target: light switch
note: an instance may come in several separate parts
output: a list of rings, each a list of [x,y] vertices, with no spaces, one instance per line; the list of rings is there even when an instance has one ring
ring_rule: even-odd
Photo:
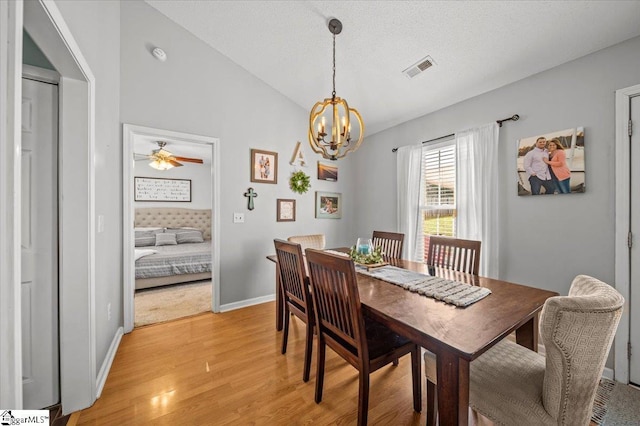
[[[244,223],[244,213],[234,213],[233,218],[233,223]]]
[[[100,233],[104,232],[104,215],[98,215],[97,232]]]

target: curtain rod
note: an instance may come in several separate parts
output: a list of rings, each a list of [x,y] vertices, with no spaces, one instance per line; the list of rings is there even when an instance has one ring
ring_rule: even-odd
[[[506,121],[518,121],[520,117],[519,116],[518,114],[514,114],[514,115],[508,118],[495,121],[498,123],[499,127],[502,127],[502,123]],[[436,141],[442,139],[448,138],[456,135],[454,133],[446,135],[442,136],[428,140],[421,142],[423,144]],[[392,148],[392,152],[397,152],[399,148]]]

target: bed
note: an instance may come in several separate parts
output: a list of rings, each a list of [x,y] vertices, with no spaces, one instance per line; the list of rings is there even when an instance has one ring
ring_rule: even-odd
[[[211,245],[211,210],[207,209],[202,210],[182,208],[137,208],[135,212],[135,290],[207,279],[211,279],[212,262]]]

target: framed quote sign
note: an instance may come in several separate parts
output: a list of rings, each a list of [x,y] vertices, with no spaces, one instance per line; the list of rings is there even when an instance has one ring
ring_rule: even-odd
[[[277,222],[296,221],[296,201],[293,199],[277,199]]]
[[[141,201],[170,202],[191,202],[191,179],[170,179],[164,178],[134,177],[134,201]]]

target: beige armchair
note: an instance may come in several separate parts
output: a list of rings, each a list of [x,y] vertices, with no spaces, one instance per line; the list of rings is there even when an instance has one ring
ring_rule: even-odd
[[[326,243],[324,234],[314,234],[310,235],[290,236],[287,241],[295,243],[300,244],[303,252],[308,248],[323,250]]]
[[[470,406],[497,424],[514,425],[588,425],[596,391],[622,312],[624,299],[614,288],[592,277],[581,275],[574,279],[568,296],[552,297],[546,301],[540,317],[540,334],[545,347],[546,357],[505,339],[470,364]],[[435,358],[427,352],[425,358],[426,366],[428,407],[433,406],[435,376]],[[433,415],[428,412],[428,422],[434,423]]]

